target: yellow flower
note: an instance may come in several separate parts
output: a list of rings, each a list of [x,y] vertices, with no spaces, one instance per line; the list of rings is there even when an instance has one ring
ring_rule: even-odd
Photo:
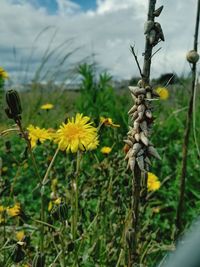
[[[5,207],[1,205],[0,208],[0,213],[3,213],[5,209]]]
[[[160,211],[160,207],[153,207],[152,209],[153,213],[159,213]]]
[[[111,126],[115,128],[117,128],[121,126],[118,124],[114,124],[111,118],[106,118],[101,116],[100,118],[100,122],[103,126],[103,124],[107,126]]]
[[[66,152],[70,152],[74,153],[78,151],[79,150],[85,151],[86,150],[91,150],[95,149],[98,145],[99,143],[97,133],[97,128],[93,127],[91,122],[89,122],[90,118],[87,116],[83,116],[83,114],[82,114],[77,113],[75,118],[68,119],[68,122],[61,125],[55,136],[55,142],[59,144],[58,145],[59,149],[63,151],[66,150]]]
[[[163,87],[158,87],[156,90],[156,91],[159,95],[161,100],[167,100],[169,97],[169,92],[167,88]]]
[[[60,197],[55,200],[54,201],[55,204],[58,205],[61,203],[61,198]]]
[[[18,241],[22,241],[23,240],[25,236],[24,231],[20,231],[16,233],[16,238]]]
[[[29,138],[31,142],[31,147],[34,148],[39,140],[40,143],[42,143],[47,140],[52,140],[53,136],[53,134],[47,130],[43,128],[42,129],[36,126],[35,128],[33,125],[29,125],[29,127],[27,129],[29,133]]]
[[[105,147],[107,146],[101,148],[101,153],[105,154],[109,154],[112,150],[112,148],[110,147]]]
[[[159,179],[158,181],[158,177],[152,173],[148,172],[148,180],[147,185],[148,191],[155,191],[159,189],[161,185]]]
[[[45,104],[43,104],[40,108],[44,110],[49,110],[53,108],[55,106],[53,104],[47,103]]]
[[[9,216],[14,217],[19,215],[21,210],[21,208],[20,203],[16,203],[13,207],[9,208],[7,208],[7,212]]]
[[[0,68],[0,78],[7,79],[9,78],[9,76],[7,72],[1,67]]]

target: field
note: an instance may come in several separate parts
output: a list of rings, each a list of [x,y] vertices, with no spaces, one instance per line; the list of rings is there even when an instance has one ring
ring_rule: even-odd
[[[28,91],[19,92],[22,108],[22,117],[21,121],[23,132],[18,129],[13,119],[8,119],[2,107],[0,116],[1,120],[0,155],[1,163],[0,182],[0,266],[42,266],[45,254],[45,266],[80,266],[89,267],[128,266],[129,250],[127,243],[127,232],[131,223],[132,176],[125,160],[125,145],[123,141],[126,137],[130,120],[127,113],[133,102],[128,88],[117,90],[113,87],[112,79],[107,73],[103,73],[96,78],[90,65],[82,65],[82,82],[78,91],[63,90],[57,87],[48,90],[48,86],[43,86],[32,83]],[[153,103],[154,124],[151,130],[151,140],[161,156],[161,160],[153,160],[150,172],[157,176],[160,182],[157,188],[149,186],[145,204],[140,208],[140,237],[139,242],[140,266],[156,266],[166,253],[175,249],[176,241],[176,232],[175,223],[179,191],[179,182],[181,167],[183,138],[192,78],[187,78],[178,78],[174,84],[167,86],[169,96],[165,101],[161,98]],[[39,139],[31,149],[27,144],[26,135],[27,130],[31,134],[27,129],[31,125],[49,130],[53,135],[63,122],[68,122],[79,113],[89,116],[92,122],[92,126],[97,128],[99,144],[95,149],[84,149],[68,153],[59,149],[57,144],[51,138],[47,140]],[[194,132],[197,140],[200,140],[200,103],[196,100],[189,146],[183,220],[184,232],[197,217],[200,211],[199,170],[198,144],[194,140]],[[1,106],[6,107],[5,96],[2,90]],[[48,103],[54,106],[42,109],[41,106]],[[154,81],[155,88],[164,86]],[[195,100],[199,98],[198,86]]]

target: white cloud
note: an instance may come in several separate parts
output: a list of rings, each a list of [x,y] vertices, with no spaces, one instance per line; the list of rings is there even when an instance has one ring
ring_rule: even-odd
[[[77,4],[69,0],[56,0],[58,7],[58,15],[65,16],[67,15],[77,13],[75,12],[80,11],[80,6]]]
[[[61,70],[63,72],[75,62],[77,62],[94,53],[96,54],[95,58],[102,67],[109,70],[112,75],[122,78],[128,78],[139,75],[135,62],[130,52],[130,45],[135,43],[136,49],[140,63],[143,63],[144,40],[143,27],[146,16],[148,0],[98,0],[96,11],[85,12],[81,11],[79,6],[71,1],[57,0],[59,7],[58,12],[53,15],[48,14],[44,8],[36,9],[26,1],[20,0],[20,2],[13,4],[12,0],[1,0],[0,17],[1,17],[0,32],[1,39],[0,46],[0,56],[1,60],[0,65],[7,67],[11,71],[11,75],[18,72],[18,77],[24,77],[24,73],[28,66],[29,74],[34,72],[39,66],[47,48],[50,44],[50,50],[54,49],[68,39],[74,38],[74,42],[69,42],[61,47],[56,49],[54,56],[45,66],[46,69],[56,70],[56,66],[67,53],[77,47],[82,48],[71,57],[71,59],[66,59],[66,63]],[[156,48],[162,47],[161,51],[154,56],[152,62],[152,77],[158,76],[163,72],[169,72],[174,71],[179,74],[190,69],[187,63],[185,65],[185,57],[186,51],[192,47],[196,10],[195,12],[196,0],[185,1],[179,0],[161,0],[157,1],[157,7],[163,4],[165,5],[164,9],[161,15],[158,19],[162,26],[165,35],[166,41],[159,44]],[[39,38],[35,40],[36,36],[45,28],[49,26],[49,29],[40,34]],[[16,56],[14,56],[13,47],[16,49]]]

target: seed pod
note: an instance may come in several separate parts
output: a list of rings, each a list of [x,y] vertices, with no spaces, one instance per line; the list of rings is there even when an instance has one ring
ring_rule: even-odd
[[[146,94],[146,98],[149,99],[151,99],[151,92],[147,92]]]
[[[149,157],[146,156],[144,160],[148,165],[151,165],[151,161],[150,161]]]
[[[161,160],[161,158],[157,151],[153,146],[149,146],[148,149],[148,151],[149,155],[150,155],[160,160]]]
[[[142,144],[136,143],[133,145],[132,152],[134,156],[138,153],[142,146],[140,145]]]
[[[145,113],[146,117],[150,119],[153,117],[151,110],[146,110]]]
[[[154,26],[154,22],[150,20],[149,20],[145,22],[144,27],[144,34],[145,34],[149,33]]]
[[[134,121],[134,128],[137,132],[139,129],[140,124],[138,122]]]
[[[132,114],[131,119],[134,120],[138,117],[138,112],[136,111]]]
[[[147,145],[148,147],[149,142],[147,137],[145,136],[144,132],[140,132],[140,139],[146,147]]]
[[[155,10],[153,13],[154,16],[157,17],[160,15],[163,9],[163,4],[162,6]]]
[[[139,112],[138,114],[138,118],[137,116],[136,122],[141,122],[143,118],[144,114],[144,110],[143,112]]]
[[[21,103],[18,92],[15,90],[10,90],[6,92],[6,100],[8,107],[6,110],[6,114],[7,114],[9,118],[18,119],[19,119],[22,112]]]
[[[135,104],[128,112],[129,115],[133,113],[137,110],[137,106]]]
[[[126,139],[126,140],[123,141],[129,146],[132,147],[133,145],[133,143],[129,140]]]
[[[142,104],[141,104],[137,107],[137,111],[140,112],[144,112],[145,110],[145,106]]]
[[[140,156],[136,158],[137,163],[141,171],[145,171],[144,166],[144,160],[143,156]]]
[[[199,59],[199,53],[198,55],[197,51],[193,50],[191,50],[187,53],[186,58],[189,63],[193,63],[193,64],[197,62]]]
[[[162,41],[166,41],[165,40],[162,28],[160,24],[161,23],[155,22],[154,26],[156,31],[158,34],[158,39],[159,37]]]
[[[148,122],[144,121],[139,124],[142,131],[143,131],[146,136],[148,136],[148,130],[147,123]]]
[[[25,255],[25,254],[21,245],[17,244],[14,249],[11,255],[11,258],[13,262],[18,263],[24,259]]]
[[[138,96],[140,94],[145,94],[146,92],[147,91],[143,88],[137,87],[129,86],[129,89],[131,92],[132,93],[136,96]]]
[[[32,264],[32,267],[44,267],[45,265],[45,254],[38,252],[34,257]]]
[[[138,153],[137,154],[138,157],[143,155],[145,151],[143,150],[145,149],[140,149]]]
[[[137,84],[140,88],[144,88],[145,86],[145,82],[143,80],[139,80]]]
[[[135,164],[135,157],[130,157],[129,160],[128,164],[129,162],[129,167],[133,173],[134,170]]]
[[[134,144],[136,140],[135,139],[133,136],[129,135],[128,138],[133,144]]]
[[[149,32],[148,37],[150,45],[152,45],[152,46],[156,44],[156,31],[153,29]]]
[[[140,140],[140,134],[138,133],[136,133],[135,136],[134,136],[136,141],[139,142]]]

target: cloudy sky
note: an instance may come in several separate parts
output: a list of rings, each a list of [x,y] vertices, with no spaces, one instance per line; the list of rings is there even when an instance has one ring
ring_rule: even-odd
[[[114,77],[127,79],[133,76],[139,76],[135,62],[130,52],[130,45],[135,44],[135,48],[141,65],[143,61],[142,54],[144,50],[144,42],[143,27],[147,12],[148,0],[0,0],[0,64],[9,72],[11,77],[23,82],[33,78],[37,74],[40,79],[49,79],[49,77],[58,77],[62,74],[66,74],[78,62],[82,62],[85,60],[98,62],[101,69],[108,70]],[[158,44],[155,49],[162,48],[153,58],[152,68],[151,77],[158,77],[161,73],[172,72],[179,74],[187,74],[190,69],[185,59],[186,51],[192,48],[193,44],[194,27],[195,21],[197,0],[157,0],[157,7],[164,4],[164,9],[158,20],[161,24],[164,32],[166,41]]]

